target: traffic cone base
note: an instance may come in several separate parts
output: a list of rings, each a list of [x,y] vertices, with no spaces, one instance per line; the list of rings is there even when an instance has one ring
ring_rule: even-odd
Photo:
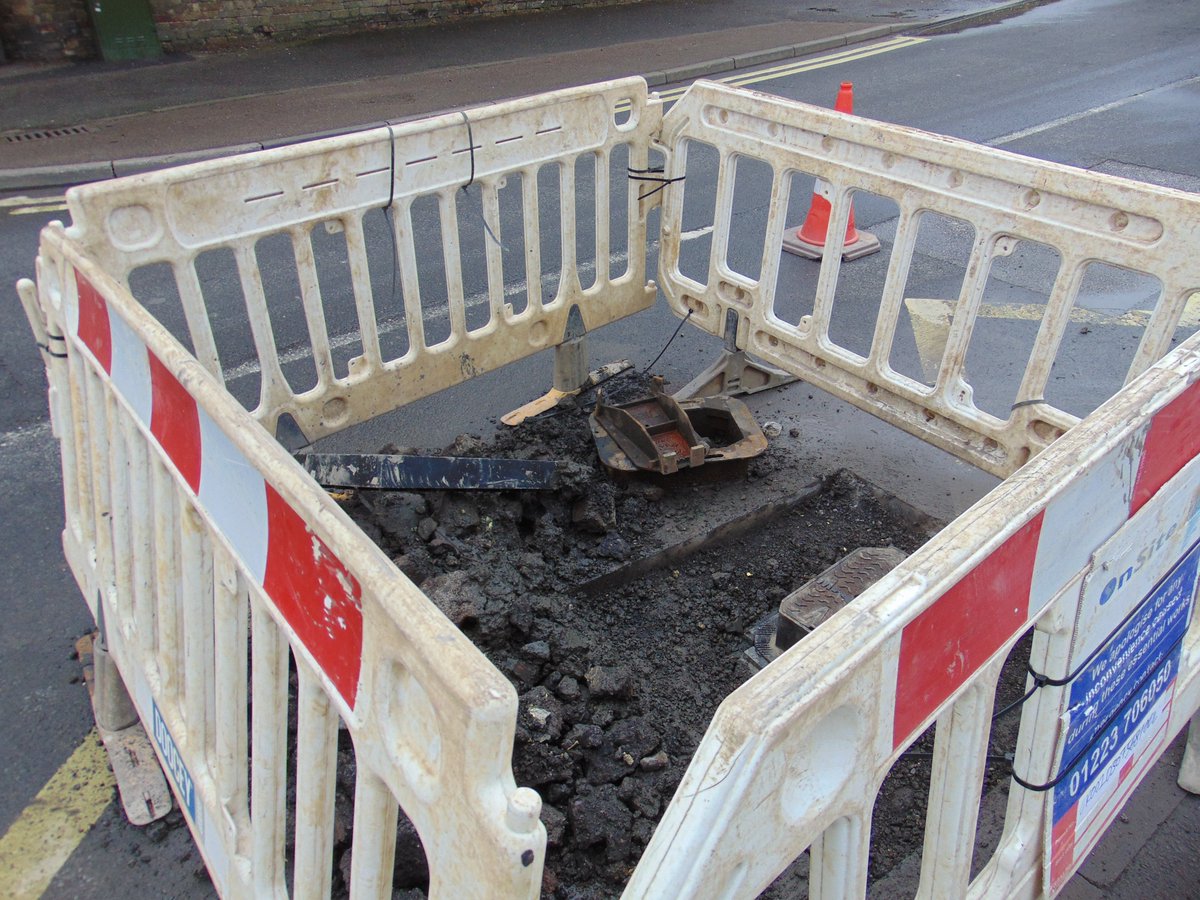
[[[825,246],[804,241],[800,236],[801,228],[793,226],[786,229],[783,237],[782,248],[785,251],[808,259],[819,260],[824,256]],[[843,245],[842,260],[851,261],[880,251],[880,241],[871,233],[857,229],[857,239],[854,243]]]
[[[815,181],[810,209],[801,227],[786,227],[782,242],[782,250],[807,258],[819,260],[824,254],[832,208],[829,198],[831,192],[829,183],[819,178]],[[857,259],[880,251],[880,242],[874,235],[856,229],[852,203],[848,215],[842,253],[842,258],[847,261]],[[837,111],[849,114],[853,112],[853,85],[849,82],[842,82],[834,105]]]

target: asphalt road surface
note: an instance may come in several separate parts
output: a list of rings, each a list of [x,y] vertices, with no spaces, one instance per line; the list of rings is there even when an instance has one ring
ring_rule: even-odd
[[[1200,8],[1186,0],[1063,0],[1010,20],[815,69],[758,81],[753,88],[828,106],[841,80],[854,82],[857,113],[1002,147],[1006,150],[1188,190],[1200,190],[1200,54]],[[42,366],[12,291],[0,314],[0,545],[5,571],[0,649],[8,681],[0,697],[0,832],[11,825],[89,733],[92,721],[71,647],[91,622],[61,555],[62,508],[57,449],[47,420]],[[51,896],[205,896],[212,890],[196,872],[200,862],[183,829],[136,832],[110,807],[65,864],[50,888]],[[956,487],[942,491],[944,458],[914,473],[906,439],[872,423],[831,415],[838,404],[797,390],[756,401],[772,416],[786,409],[812,423],[811,438],[831,468],[846,464],[879,481],[902,482],[911,499],[941,515],[957,513],[990,483],[955,467]],[[452,394],[460,418],[445,417],[445,398],[418,403],[341,439],[363,449],[388,441],[438,446],[464,431],[485,429],[497,415],[530,399],[532,385],[548,385],[552,361],[542,355]],[[1103,318],[1152,303],[1154,285],[1119,272],[1099,271],[1085,287],[1085,301],[1101,318],[1080,340],[1075,367],[1058,373],[1052,399],[1083,414],[1119,386],[1138,328]],[[235,396],[251,405],[258,389],[254,350],[237,327],[241,300],[230,258],[218,254],[200,262],[213,298],[222,365]],[[59,213],[55,194],[38,193],[30,201],[0,196],[0,285],[32,274],[38,228]],[[1014,367],[1031,339],[1030,322],[1000,317],[980,324],[987,348],[967,369],[995,381],[994,394],[979,393],[984,408],[1003,409]],[[595,363],[626,356],[643,365],[655,357],[677,322],[661,303],[654,310],[594,334],[590,352]],[[961,281],[960,238],[954,222],[932,222],[919,247],[919,297],[953,298]],[[1057,261],[1044,247],[1028,246],[990,283],[986,304],[1030,306],[1042,302]],[[259,251],[284,332],[298,344],[303,333],[288,245],[264,240]],[[679,385],[707,362],[719,342],[686,327],[656,367]],[[735,192],[735,215],[744,217],[746,247],[731,247],[731,258],[753,265],[756,216],[766,199],[762,174],[749,165]],[[376,293],[395,296],[383,214],[371,213],[366,233]],[[177,300],[163,272],[137,273],[133,289],[169,325],[180,325]],[[889,201],[864,195],[856,203],[858,225],[889,241],[896,211]],[[703,203],[687,211],[685,265],[698,265],[708,254]],[[341,235],[318,228],[317,249],[331,286],[348,277],[339,268]],[[352,303],[347,302],[331,317],[330,332],[341,335],[339,365],[357,353]],[[464,274],[469,296],[485,289],[482,237],[475,228]],[[789,258],[780,268],[780,288],[802,297],[812,272]],[[897,350],[896,367],[921,377],[923,353],[910,322],[907,345]],[[698,150],[686,184],[699,196],[712,189],[713,167]],[[552,281],[557,223],[543,218],[544,270]],[[502,235],[520,234],[516,205],[502,200]],[[478,197],[463,196],[459,209],[464,235],[478,215]],[[834,324],[849,345],[863,339],[854,313]],[[424,288],[438,290],[436,255],[431,250]],[[403,349],[403,327],[386,331],[385,348]],[[807,193],[802,183],[792,191],[797,220],[802,216]],[[885,254],[860,262],[864,272],[883,272]],[[519,278],[505,286],[517,308],[524,301]],[[433,236],[433,210],[418,208],[427,238]],[[286,373],[302,380],[310,370],[298,356]],[[552,199],[555,179],[544,174],[538,189]],[[586,249],[590,235],[583,228],[577,240]],[[505,245],[505,257],[521,253],[517,245]],[[477,298],[470,315],[487,309]],[[580,184],[592,176],[581,167]]]

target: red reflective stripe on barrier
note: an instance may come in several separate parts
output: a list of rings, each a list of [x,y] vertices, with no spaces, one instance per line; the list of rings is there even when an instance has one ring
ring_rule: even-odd
[[[77,333],[80,339],[92,353],[105,372],[111,372],[112,360],[112,341],[107,302],[83,276],[76,272],[79,316]]]
[[[1074,803],[1070,809],[1053,827],[1051,837],[1051,883],[1059,883],[1074,863],[1076,842],[1077,816],[1079,803]]]
[[[1131,503],[1131,515],[1135,513],[1200,451],[1200,381],[1189,386],[1182,394],[1153,416],[1139,465]]]
[[[996,652],[1027,620],[1028,600],[1043,515],[1041,512],[903,629],[901,641],[894,713],[893,748],[909,738],[940,705]]]
[[[199,491],[201,467],[201,446],[199,418],[196,402],[175,377],[154,354],[148,352],[149,368],[152,393],[151,433],[174,464],[193,492]]]
[[[312,533],[301,518],[268,483],[266,487],[269,542],[263,588],[302,643],[350,707],[354,708],[361,665],[363,629],[360,586],[326,544]]]

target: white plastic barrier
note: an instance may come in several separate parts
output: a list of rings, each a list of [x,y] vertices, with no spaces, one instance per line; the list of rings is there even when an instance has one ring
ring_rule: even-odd
[[[1194,603],[1198,470],[1200,337],[1157,364],[1200,277],[1194,247],[1200,202],[1180,193],[1135,185],[711,84],[696,85],[665,118],[638,78],[345,137],[79,189],[68,194],[74,224],[44,231],[36,281],[20,287],[37,339],[46,349],[53,423],[62,445],[69,561],[160,753],[219,891],[228,896],[285,895],[288,658],[297,663],[297,735],[293,894],[329,894],[338,719],[353,737],[357,766],[351,895],[387,897],[398,803],[424,840],[434,896],[528,897],[539,891],[545,841],[536,793],[515,787],[510,766],[517,700],[510,685],[304,474],[268,432],[287,413],[314,439],[560,342],[574,307],[590,329],[646,307],[655,293],[645,278],[646,215],[662,201],[661,269],[669,302],[693,323],[720,335],[732,311],[739,345],[1008,480],[910,559],[724,702],[626,892],[629,897],[751,896],[808,847],[813,897],[863,895],[873,802],[890,765],[933,720],[939,722],[922,867],[922,896],[1051,894],[1067,877],[1164,744],[1200,705]],[[774,271],[792,167],[833,185],[833,237],[845,231],[847,191],[858,187],[896,198],[902,213],[869,358],[853,355],[829,339],[839,238],[822,266],[813,315],[792,326],[773,314]],[[1083,422],[1039,401],[1087,260],[1101,260],[1156,276],[1165,288],[1130,370],[1137,378]],[[1063,260],[1012,415],[1004,421],[975,409],[963,368],[989,260],[1017,236],[1056,248]],[[968,221],[978,234],[935,388],[922,388],[887,366],[913,243],[912,222],[926,208]],[[1034,623],[1033,666],[1045,679],[1024,707],[1015,769],[1032,789],[1012,788],[1002,847],[973,882],[969,871],[995,684],[1007,650]],[[231,253],[262,386],[250,415],[224,389],[210,295],[196,261],[214,248]],[[680,273],[683,141],[709,142],[721,154],[709,279],[703,284]],[[290,387],[255,245],[274,234],[291,244],[307,339],[294,351],[315,361],[317,385],[302,392]],[[773,172],[760,279],[741,277],[723,261],[731,235],[731,160],[752,155]],[[331,302],[314,262],[312,226],[325,222],[344,232],[359,354],[339,377],[328,323]],[[387,316],[372,288],[363,222],[369,209],[388,207],[409,349],[388,359],[378,338]],[[469,328],[455,192],[480,181],[487,278],[486,322]],[[449,336],[427,343],[428,292],[418,280],[412,205],[436,198]],[[631,168],[645,170],[652,146],[667,158],[661,191],[627,185],[625,274],[611,278],[610,159],[622,144]],[[509,176],[519,175],[527,308],[507,307],[497,194]],[[167,265],[178,292],[192,354],[132,297],[129,282],[142,267]],[[541,297],[539,166],[556,171],[561,266],[554,298]],[[594,159],[594,282],[585,290],[576,256],[575,165]],[[1183,771],[1197,786],[1195,751]]]
[[[517,697],[508,683],[307,477],[296,464],[146,312],[131,303],[121,287],[52,230],[44,236],[38,276],[43,308],[56,313],[47,331],[65,335],[66,359],[53,359],[53,419],[62,444],[68,521],[64,549],[163,763],[220,893],[234,897],[284,896],[289,650],[298,671],[294,896],[323,897],[330,893],[339,717],[351,733],[356,755],[352,896],[389,897],[398,800],[421,835],[432,872],[432,893],[444,896],[534,896],[539,888],[545,838],[537,794],[514,786],[510,765]]]
[[[1168,351],[1190,296],[1200,288],[1200,258],[1186,249],[1197,244],[1196,200],[1186,194],[1090,173],[899,126],[885,124],[714,83],[697,82],[664,118],[662,142],[668,148],[667,178],[682,179],[688,172],[688,150],[701,141],[719,151],[711,251],[705,279],[690,278],[679,268],[684,234],[683,211],[689,190],[707,191],[707,185],[676,184],[663,193],[661,284],[674,311],[717,336],[725,333],[727,314],[736,315],[738,346],[994,474],[1006,477],[1079,420],[1044,401],[1047,385],[1088,265],[1101,263],[1151,275],[1162,283],[1161,296],[1128,371],[1131,378]],[[977,408],[965,368],[991,266],[1023,240],[1056,250],[1061,259],[1010,414],[1004,420]],[[889,362],[906,298],[904,294],[922,217],[933,212],[972,227],[974,235],[960,294],[950,302],[954,317],[933,386],[924,385],[894,370]],[[852,193],[866,191],[895,202],[898,222],[885,282],[872,292],[879,300],[869,354],[859,354],[838,343],[830,332]],[[793,325],[779,316],[776,286],[784,226],[800,224],[787,219],[792,173],[806,173],[824,181],[833,208],[812,313]],[[765,236],[756,280],[736,270],[728,261],[732,234],[748,225],[730,216],[739,166],[755,162],[769,171],[773,182],[765,215]]]
[[[614,153],[629,167],[646,169],[649,144],[662,114],[659,105],[647,105],[645,81],[631,78],[270,151],[109,182],[69,192],[72,242],[126,288],[133,273],[144,267],[169,266],[195,356],[213,376],[223,377],[215,326],[228,330],[230,321],[213,322],[215,279],[205,280],[197,262],[220,251],[232,257],[229,276],[236,284],[233,307],[244,303],[245,315],[234,314],[234,324],[252,340],[262,383],[253,415],[273,432],[280,415],[290,414],[311,441],[560,343],[572,308],[578,307],[586,329],[593,329],[652,305],[656,290],[646,277],[646,220],[637,182],[609,183]],[[291,244],[291,269],[303,304],[304,336],[288,355],[313,359],[317,383],[298,392],[286,376],[259,256],[259,241],[281,235]],[[330,335],[331,306],[340,299],[315,258],[313,229],[320,224],[345,233],[341,262],[349,271],[355,324],[349,335]],[[473,202],[477,193],[481,218],[471,223],[485,250],[487,280],[484,322],[469,327],[458,204]],[[385,209],[395,258],[390,291],[382,297],[373,288],[363,216]],[[424,199],[436,210],[421,226],[433,232],[442,261],[441,284],[420,283],[417,245],[429,254],[428,235],[415,233],[414,204]],[[558,222],[556,293],[544,297],[541,222]],[[505,261],[500,191],[519,185],[520,195],[508,226],[520,241],[520,259]],[[340,378],[334,365],[334,344],[351,335],[360,351]],[[504,293],[516,267],[528,294],[525,308],[515,313]],[[379,332],[388,327],[405,332],[407,349],[399,356],[388,356]],[[616,241],[627,247],[621,273],[613,276],[608,260]],[[434,314],[449,321],[448,335],[434,342],[427,333]],[[590,234],[588,273],[582,272],[577,230]],[[553,184],[548,210],[538,187],[543,171]],[[592,221],[580,221],[576,203],[586,194]],[[587,162],[586,176],[590,184],[577,185],[577,163]],[[613,209],[613,195],[624,195],[624,206]]]
[[[47,349],[52,418],[61,442],[67,519],[64,550],[162,760],[218,889],[226,897],[284,895],[289,651],[298,669],[294,895],[328,896],[332,866],[338,721],[350,730],[356,754],[352,897],[389,897],[398,802],[418,829],[430,865],[432,895],[450,897],[534,896],[539,891],[545,841],[537,793],[515,787],[510,769],[517,697],[509,683],[338,509],[267,432],[288,412],[312,439],[556,344],[574,307],[589,329],[639,310],[654,300],[654,283],[646,284],[644,219],[632,184],[627,211],[628,262],[619,278],[600,265],[584,290],[576,261],[574,172],[578,157],[594,159],[595,259],[610,257],[609,155],[623,143],[630,165],[644,167],[657,107],[647,107],[644,81],[629,79],[392,128],[72,190],[72,227],[50,226],[43,234],[36,285],[19,286],[38,339]],[[454,192],[473,182],[482,186],[483,231],[498,231],[497,190],[508,176],[521,176],[528,304],[518,315],[505,304],[499,241],[485,242],[490,312],[484,326],[467,330]],[[198,255],[217,246],[232,250],[263,382],[252,419],[225,390]],[[297,395],[284,378],[254,243],[271,233],[284,233],[293,245],[317,386]],[[363,352],[343,379],[333,373],[327,311],[313,257],[311,227],[332,220],[344,228]],[[382,358],[361,226],[366,210],[390,207],[410,349],[398,359]],[[410,206],[418,195],[434,196],[441,213],[449,335],[432,347],[425,341]],[[169,264],[182,302],[194,357],[130,295],[129,277],[139,266]],[[537,168],[548,165],[556,177],[561,259],[557,295],[542,297]],[[632,108],[618,125],[613,111],[624,102]]]
[[[724,701],[626,891],[626,896],[752,897],[807,848],[811,848],[810,897],[861,897],[866,889],[872,811],[879,786],[900,754],[935,720],[937,727],[919,896],[1048,896],[1073,872],[1162,749],[1200,707],[1200,631],[1194,606],[1200,524],[1200,338],[1192,338],[1003,483],[841,612]],[[1038,688],[1024,710],[1013,770],[1035,788],[1064,777],[1050,792],[1011,788],[1005,835],[994,858],[973,882],[969,878],[997,678],[1009,650],[1032,623],[1038,627],[1030,666],[1042,675],[1068,684]]]
[[[704,283],[680,271],[687,183],[667,191],[663,215],[662,285],[677,313],[718,336],[735,316],[738,346],[1007,480],[912,557],[724,701],[624,896],[754,897],[804,850],[810,849],[810,897],[855,897],[866,893],[872,811],[880,786],[900,754],[934,721],[938,722],[918,896],[1036,896],[1054,894],[1082,861],[1161,750],[1200,707],[1200,629],[1194,607],[1200,516],[1200,338],[1194,338],[1138,379],[1169,348],[1189,297],[1200,288],[1200,262],[1195,255],[1200,198],[1117,180],[749,92],[700,82],[663,119],[668,179],[686,176],[689,141],[702,141],[719,151],[711,253]],[[1127,376],[1134,380],[1082,423],[1041,399],[1088,264],[1096,260],[1155,276],[1164,287]],[[975,407],[964,367],[990,264],[1021,238],[1054,248],[1062,259],[1012,411],[1005,421]],[[920,215],[936,211],[973,226],[975,238],[935,386],[920,385],[889,366]],[[829,335],[850,198],[856,189],[895,199],[900,217],[867,357],[852,353]],[[1025,784],[1013,784],[1001,847],[974,881],[969,877],[996,685],[1007,653],[1032,624],[1037,626],[1031,667],[1045,678],[1024,708],[1014,770]],[[776,275],[792,174],[799,170],[826,182],[833,208],[812,314],[793,325],[777,316]],[[738,274],[726,258],[736,223],[731,214],[736,166],[749,157],[769,166],[772,178],[759,279]]]

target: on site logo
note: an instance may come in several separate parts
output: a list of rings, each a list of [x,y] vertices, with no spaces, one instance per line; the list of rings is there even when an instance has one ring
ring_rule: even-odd
[[[1121,588],[1168,544],[1178,528],[1178,523],[1171,523],[1167,530],[1159,535],[1152,541],[1141,549],[1132,564],[1125,569],[1122,573],[1109,579],[1102,591],[1098,601],[1101,606],[1105,605],[1116,593]]]

